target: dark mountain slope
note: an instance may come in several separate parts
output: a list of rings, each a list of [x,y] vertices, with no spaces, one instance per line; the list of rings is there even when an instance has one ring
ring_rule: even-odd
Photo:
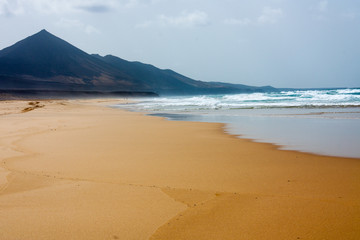
[[[141,81],[147,89],[151,89],[156,92],[164,94],[178,93],[187,94],[204,92],[212,90],[212,87],[207,85],[205,82],[197,81],[191,79],[170,70],[162,70],[155,67],[151,65],[138,62],[130,62],[114,56],[110,55],[103,57],[97,55],[95,56],[99,58],[115,67],[119,70],[128,75],[132,76],[137,79]]]
[[[99,90],[103,90],[114,87],[119,89],[133,90],[138,88],[136,80],[131,77],[126,75],[110,65],[88,54],[44,30],[27,38],[11,46],[0,51],[0,73],[1,79],[0,86],[4,84],[4,79],[8,79],[8,84],[17,87],[19,83],[23,87],[50,89],[75,89],[90,90],[96,88]]]
[[[242,85],[196,81],[170,70],[161,70],[151,65],[138,62],[130,62],[114,56],[108,55],[104,57],[97,55],[90,55],[44,30],[38,33],[18,42],[11,46],[0,51],[0,89],[13,89],[73,91],[117,91],[140,92],[149,91],[164,94],[180,94],[233,93],[255,91],[266,91],[271,88],[261,88]]]
[[[250,92],[257,91],[271,91],[276,89],[270,87],[255,87],[237,84],[233,84],[217,82],[209,82],[197,81],[177,73],[171,70],[162,70],[157,68],[152,65],[139,62],[130,62],[115,56],[109,55],[102,57],[98,55],[92,55],[112,65],[127,75],[132,76],[137,79],[141,79],[143,84],[149,89],[151,89],[155,92],[162,94],[205,94],[228,93]]]

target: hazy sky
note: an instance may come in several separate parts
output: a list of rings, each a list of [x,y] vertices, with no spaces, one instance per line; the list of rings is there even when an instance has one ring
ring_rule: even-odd
[[[132,61],[139,61],[152,64],[163,69],[172,69],[184,75],[198,80],[231,82],[257,86],[270,85],[277,87],[360,87],[360,0],[168,0],[0,0],[0,50],[28,36],[45,29],[89,53],[110,54]]]

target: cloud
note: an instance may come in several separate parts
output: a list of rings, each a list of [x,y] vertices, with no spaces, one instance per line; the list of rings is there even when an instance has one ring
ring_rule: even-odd
[[[276,24],[283,16],[283,12],[281,8],[276,8],[264,7],[261,14],[258,18],[251,20],[253,19],[246,18],[240,19],[232,18],[228,18],[223,21],[224,24],[229,25],[245,26],[254,25],[255,25]]]
[[[102,13],[111,11],[111,10],[110,6],[101,4],[95,4],[91,5],[85,5],[76,7],[78,8],[78,9],[86,11],[92,13]]]
[[[253,22],[248,18],[240,19],[236,19],[233,18],[229,19],[225,19],[224,22],[225,24],[230,25],[235,25],[246,26],[251,24]]]
[[[107,12],[113,9],[120,7],[122,2],[125,4],[132,0],[121,1],[117,0],[90,0],[86,1],[82,0],[30,0],[0,0],[0,15],[16,15],[32,13],[51,14],[65,14],[83,11],[91,13],[96,13]]]
[[[7,1],[0,1],[0,16],[10,16],[10,13],[8,3]]]
[[[91,13],[106,13],[111,11],[115,11],[122,8],[134,8],[156,4],[166,0],[0,0],[0,16],[11,16],[25,14],[42,14],[46,15],[55,14],[59,15],[70,14],[74,14],[84,12]]]
[[[175,26],[190,27],[202,25],[207,25],[209,22],[208,16],[205,12],[199,11],[196,11],[192,12],[182,12],[180,16],[174,17],[164,16],[166,15],[159,15],[158,20],[161,25],[170,26]]]
[[[136,7],[148,5],[148,4],[152,2],[149,0],[127,0],[124,4],[125,7],[130,8],[134,8]]]
[[[87,34],[91,34],[96,33],[94,34],[99,34],[100,32],[98,29],[91,25],[85,25],[84,30]]]
[[[329,4],[327,0],[323,0],[319,1],[314,5],[310,7],[310,11],[312,11],[313,17],[318,20],[321,21],[326,21],[327,19],[327,15]]]
[[[104,1],[98,0],[92,0],[95,1],[98,5],[102,5],[109,6],[109,10],[126,9],[135,9],[152,5],[159,4],[157,3],[168,1],[166,0],[102,0]],[[84,2],[87,0],[82,0]]]
[[[317,7],[318,11],[322,12],[326,12],[328,9],[328,2],[327,0],[323,0],[319,2]]]
[[[264,9],[263,7],[262,14],[258,17],[257,22],[257,23],[262,24],[273,24],[277,22],[283,16],[283,12],[281,8],[275,8],[265,7]]]
[[[163,14],[158,16],[156,20],[152,21],[146,21],[142,23],[136,25],[137,28],[146,28],[152,26],[159,26],[163,27],[167,26],[174,27],[191,27],[208,25],[209,24],[209,20],[208,16],[205,12],[199,11],[187,12],[185,11],[180,14],[180,16],[173,17],[175,16],[167,16]]]
[[[24,11],[23,7],[20,5],[19,5],[17,0],[11,0],[13,1],[5,0],[0,0],[0,16],[4,16],[8,17],[22,14]]]
[[[344,18],[350,20],[356,19],[358,16],[358,14],[354,12],[350,11],[346,12],[340,15]]]
[[[98,29],[91,25],[85,24],[82,22],[76,19],[66,19],[62,18],[57,22],[56,23],[57,26],[65,28],[77,28],[84,32],[88,34],[100,33],[100,31]]]
[[[118,0],[119,5],[124,7],[127,8],[134,8],[146,6],[158,3],[166,0]]]

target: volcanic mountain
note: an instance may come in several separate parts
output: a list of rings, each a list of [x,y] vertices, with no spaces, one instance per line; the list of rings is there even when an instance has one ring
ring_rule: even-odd
[[[254,87],[242,85],[196,81],[170,70],[161,70],[151,65],[138,62],[130,62],[114,56],[108,55],[104,57],[97,55],[90,55],[46,31],[45,29],[15,44],[0,51],[0,89],[46,90],[71,91],[120,91],[135,92],[144,91],[155,92],[161,94],[191,94],[214,93],[229,93],[263,91],[269,91],[274,89],[271,87]]]

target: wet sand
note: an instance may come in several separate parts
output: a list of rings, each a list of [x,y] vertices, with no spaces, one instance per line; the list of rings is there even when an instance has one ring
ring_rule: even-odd
[[[99,100],[75,101],[56,100],[35,102],[23,101],[9,101],[0,103],[0,239],[205,239],[360,239],[360,159],[329,157],[290,151],[278,150],[274,145],[242,139],[224,133],[223,124],[167,121],[161,118],[145,116],[137,113],[103,107],[111,100]]]

